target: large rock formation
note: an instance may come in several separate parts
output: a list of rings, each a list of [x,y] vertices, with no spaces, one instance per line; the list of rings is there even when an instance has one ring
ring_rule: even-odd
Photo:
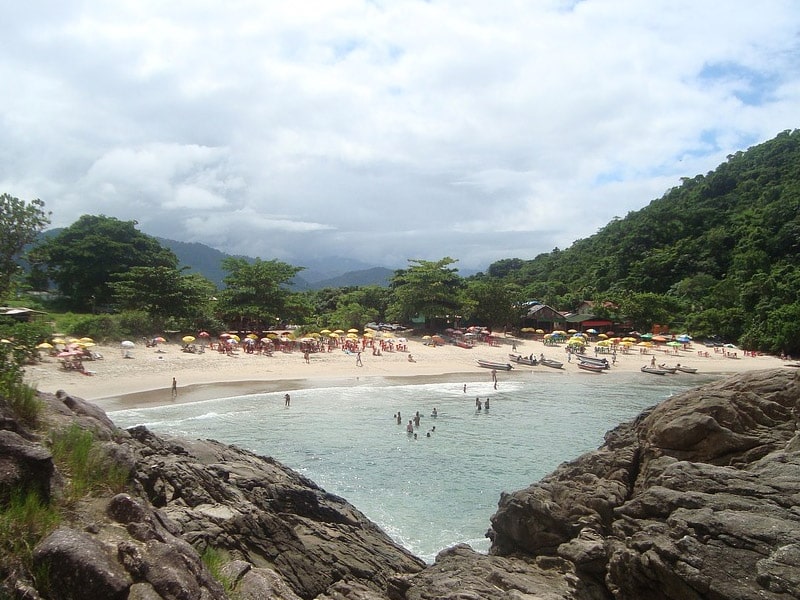
[[[800,408],[800,373],[788,369],[749,373],[699,388],[671,399],[608,433],[603,447],[559,467],[553,474],[524,490],[502,495],[497,513],[492,518],[492,555],[557,556],[570,563],[580,588],[575,594],[583,597],[633,599],[757,598],[761,599],[800,598],[800,438],[797,431]]]
[[[126,492],[89,495],[70,507],[60,525],[35,545],[28,570],[1,565],[0,598],[209,599],[429,600],[683,599],[800,599],[800,436],[796,433],[800,400],[800,373],[788,369],[739,375],[672,398],[608,433],[602,447],[558,468],[553,474],[524,490],[502,494],[488,534],[493,543],[488,556],[461,545],[445,550],[428,566],[397,545],[352,506],[271,459],[211,441],[183,440],[160,437],[141,427],[121,432],[97,407],[65,394],[44,395],[46,428],[31,432],[15,421],[0,399],[0,510],[7,505],[13,489],[35,490],[45,500],[61,498],[69,476],[54,465],[46,439],[48,431],[76,423],[93,431],[108,457],[130,474]],[[221,550],[221,568],[213,574],[200,554]]]

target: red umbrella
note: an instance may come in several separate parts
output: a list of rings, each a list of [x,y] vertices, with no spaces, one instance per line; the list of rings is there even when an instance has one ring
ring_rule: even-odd
[[[197,334],[198,337],[210,337],[210,335],[209,333],[205,331],[202,331]]]

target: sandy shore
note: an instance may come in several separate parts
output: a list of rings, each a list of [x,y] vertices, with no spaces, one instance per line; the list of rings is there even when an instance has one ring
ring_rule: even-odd
[[[739,351],[735,359],[698,345],[676,353],[651,348],[644,356],[635,347],[628,353],[618,353],[615,366],[601,375],[587,372],[568,362],[564,346],[546,346],[540,342],[507,337],[495,346],[481,343],[470,349],[448,346],[430,347],[411,337],[407,353],[388,352],[376,357],[368,347],[362,354],[363,366],[357,366],[355,356],[341,351],[311,354],[309,363],[305,362],[302,351],[277,352],[270,356],[247,354],[241,351],[231,356],[212,351],[196,354],[182,352],[179,345],[162,344],[157,349],[138,346],[130,351],[131,358],[125,358],[120,347],[98,346],[92,349],[103,356],[102,360],[87,361],[83,364],[91,376],[62,369],[57,358],[46,357],[38,364],[26,368],[26,381],[43,392],[62,391],[92,401],[107,410],[175,402],[190,402],[232,395],[294,389],[324,385],[346,385],[366,378],[443,377],[464,383],[491,379],[491,371],[477,366],[476,358],[508,363],[508,354],[516,344],[517,353],[541,355],[564,362],[564,370],[518,365],[510,372],[498,372],[498,380],[524,376],[556,376],[613,377],[616,373],[637,371],[655,356],[657,363],[676,364],[697,368],[699,373],[720,375],[785,366],[786,362],[771,356],[745,356]],[[171,386],[173,376],[178,382],[177,400],[172,398]],[[408,353],[414,356],[415,362],[408,362]]]

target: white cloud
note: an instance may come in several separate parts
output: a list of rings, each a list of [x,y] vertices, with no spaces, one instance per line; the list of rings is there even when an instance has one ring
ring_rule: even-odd
[[[301,262],[306,255],[343,255],[389,266],[404,266],[406,259],[452,256],[468,267],[484,268],[493,260],[513,256],[528,258],[591,234],[614,217],[642,207],[687,176],[708,172],[732,153],[797,126],[800,12],[793,0],[775,0],[767,3],[609,0],[530,2],[328,0],[294,5],[274,1],[77,3],[69,0],[55,7],[43,2],[20,3],[8,10],[0,29],[9,50],[0,55],[0,76],[11,93],[0,96],[0,192],[43,199],[58,225],[68,225],[84,212],[136,220],[146,233],[212,244],[223,250]]]

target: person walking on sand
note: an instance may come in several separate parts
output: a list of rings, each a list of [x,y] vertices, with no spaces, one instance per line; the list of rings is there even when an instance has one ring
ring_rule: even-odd
[[[356,366],[360,366],[359,367],[363,366],[363,365],[361,357],[361,351],[358,351],[356,357]]]
[[[173,398],[177,398],[177,381],[175,377],[173,377],[172,380],[171,393]]]

